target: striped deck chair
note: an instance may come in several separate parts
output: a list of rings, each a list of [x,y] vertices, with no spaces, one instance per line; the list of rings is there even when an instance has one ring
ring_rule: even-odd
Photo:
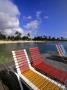
[[[13,56],[15,63],[15,64],[17,71],[18,74],[27,85],[29,85],[32,90],[63,90],[66,88],[61,85],[62,84],[58,84],[53,80],[49,79],[48,77],[44,76],[40,73],[35,70],[31,65],[28,58],[26,51],[27,50],[20,50],[16,51],[12,51]]]
[[[57,45],[56,43],[56,46],[58,53],[59,56],[65,56],[66,58],[66,52],[63,46],[63,45],[58,43]]]
[[[48,64],[46,64],[41,56],[39,49],[37,47],[35,48],[31,48],[29,49],[31,58],[31,62],[33,63],[31,63],[33,67],[37,69],[39,71],[43,72],[43,73],[48,75],[50,77],[56,80],[61,82],[62,84],[67,85],[67,72],[63,71],[52,66]]]

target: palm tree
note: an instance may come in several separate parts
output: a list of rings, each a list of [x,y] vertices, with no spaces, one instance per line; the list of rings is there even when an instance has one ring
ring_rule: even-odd
[[[21,33],[17,31],[16,30],[15,37],[16,41],[17,40],[21,39]]]

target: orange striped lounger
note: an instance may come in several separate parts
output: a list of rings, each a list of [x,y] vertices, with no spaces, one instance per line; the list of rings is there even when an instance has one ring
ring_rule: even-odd
[[[45,76],[38,72],[32,67],[30,63],[27,55],[26,50],[18,50],[16,51],[12,51],[13,56],[14,60],[18,75],[25,81],[25,83],[29,85],[31,89],[36,90],[62,90],[65,88],[60,86],[62,85],[56,83],[56,82]]]

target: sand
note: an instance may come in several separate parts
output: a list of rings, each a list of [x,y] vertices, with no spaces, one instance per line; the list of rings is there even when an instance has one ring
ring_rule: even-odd
[[[15,43],[27,43],[36,42],[40,42],[38,43],[43,42],[47,42],[45,41],[31,41],[33,40],[29,41],[21,41],[23,40],[15,41],[6,41],[0,40],[0,44],[4,44]]]

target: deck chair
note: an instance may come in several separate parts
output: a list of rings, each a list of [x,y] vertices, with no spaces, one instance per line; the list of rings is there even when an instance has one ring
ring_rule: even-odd
[[[66,52],[63,46],[64,45],[57,43],[59,44],[56,44],[57,51],[59,56],[65,56],[66,58]]]
[[[60,84],[56,82],[55,81],[48,78],[49,77],[44,76],[40,73],[35,70],[31,65],[28,58],[26,51],[27,50],[20,50],[16,51],[12,51],[13,56],[15,63],[15,64],[17,71],[18,74],[25,83],[33,90],[62,90],[66,88],[64,87]]]
[[[48,64],[46,64],[44,60],[41,56],[39,49],[37,47],[35,48],[30,48],[29,51],[30,51],[31,61],[33,63],[31,63],[33,67],[42,72],[45,74],[46,74],[53,79],[54,79],[62,83],[63,84],[67,85],[67,72],[63,71],[52,66]]]

